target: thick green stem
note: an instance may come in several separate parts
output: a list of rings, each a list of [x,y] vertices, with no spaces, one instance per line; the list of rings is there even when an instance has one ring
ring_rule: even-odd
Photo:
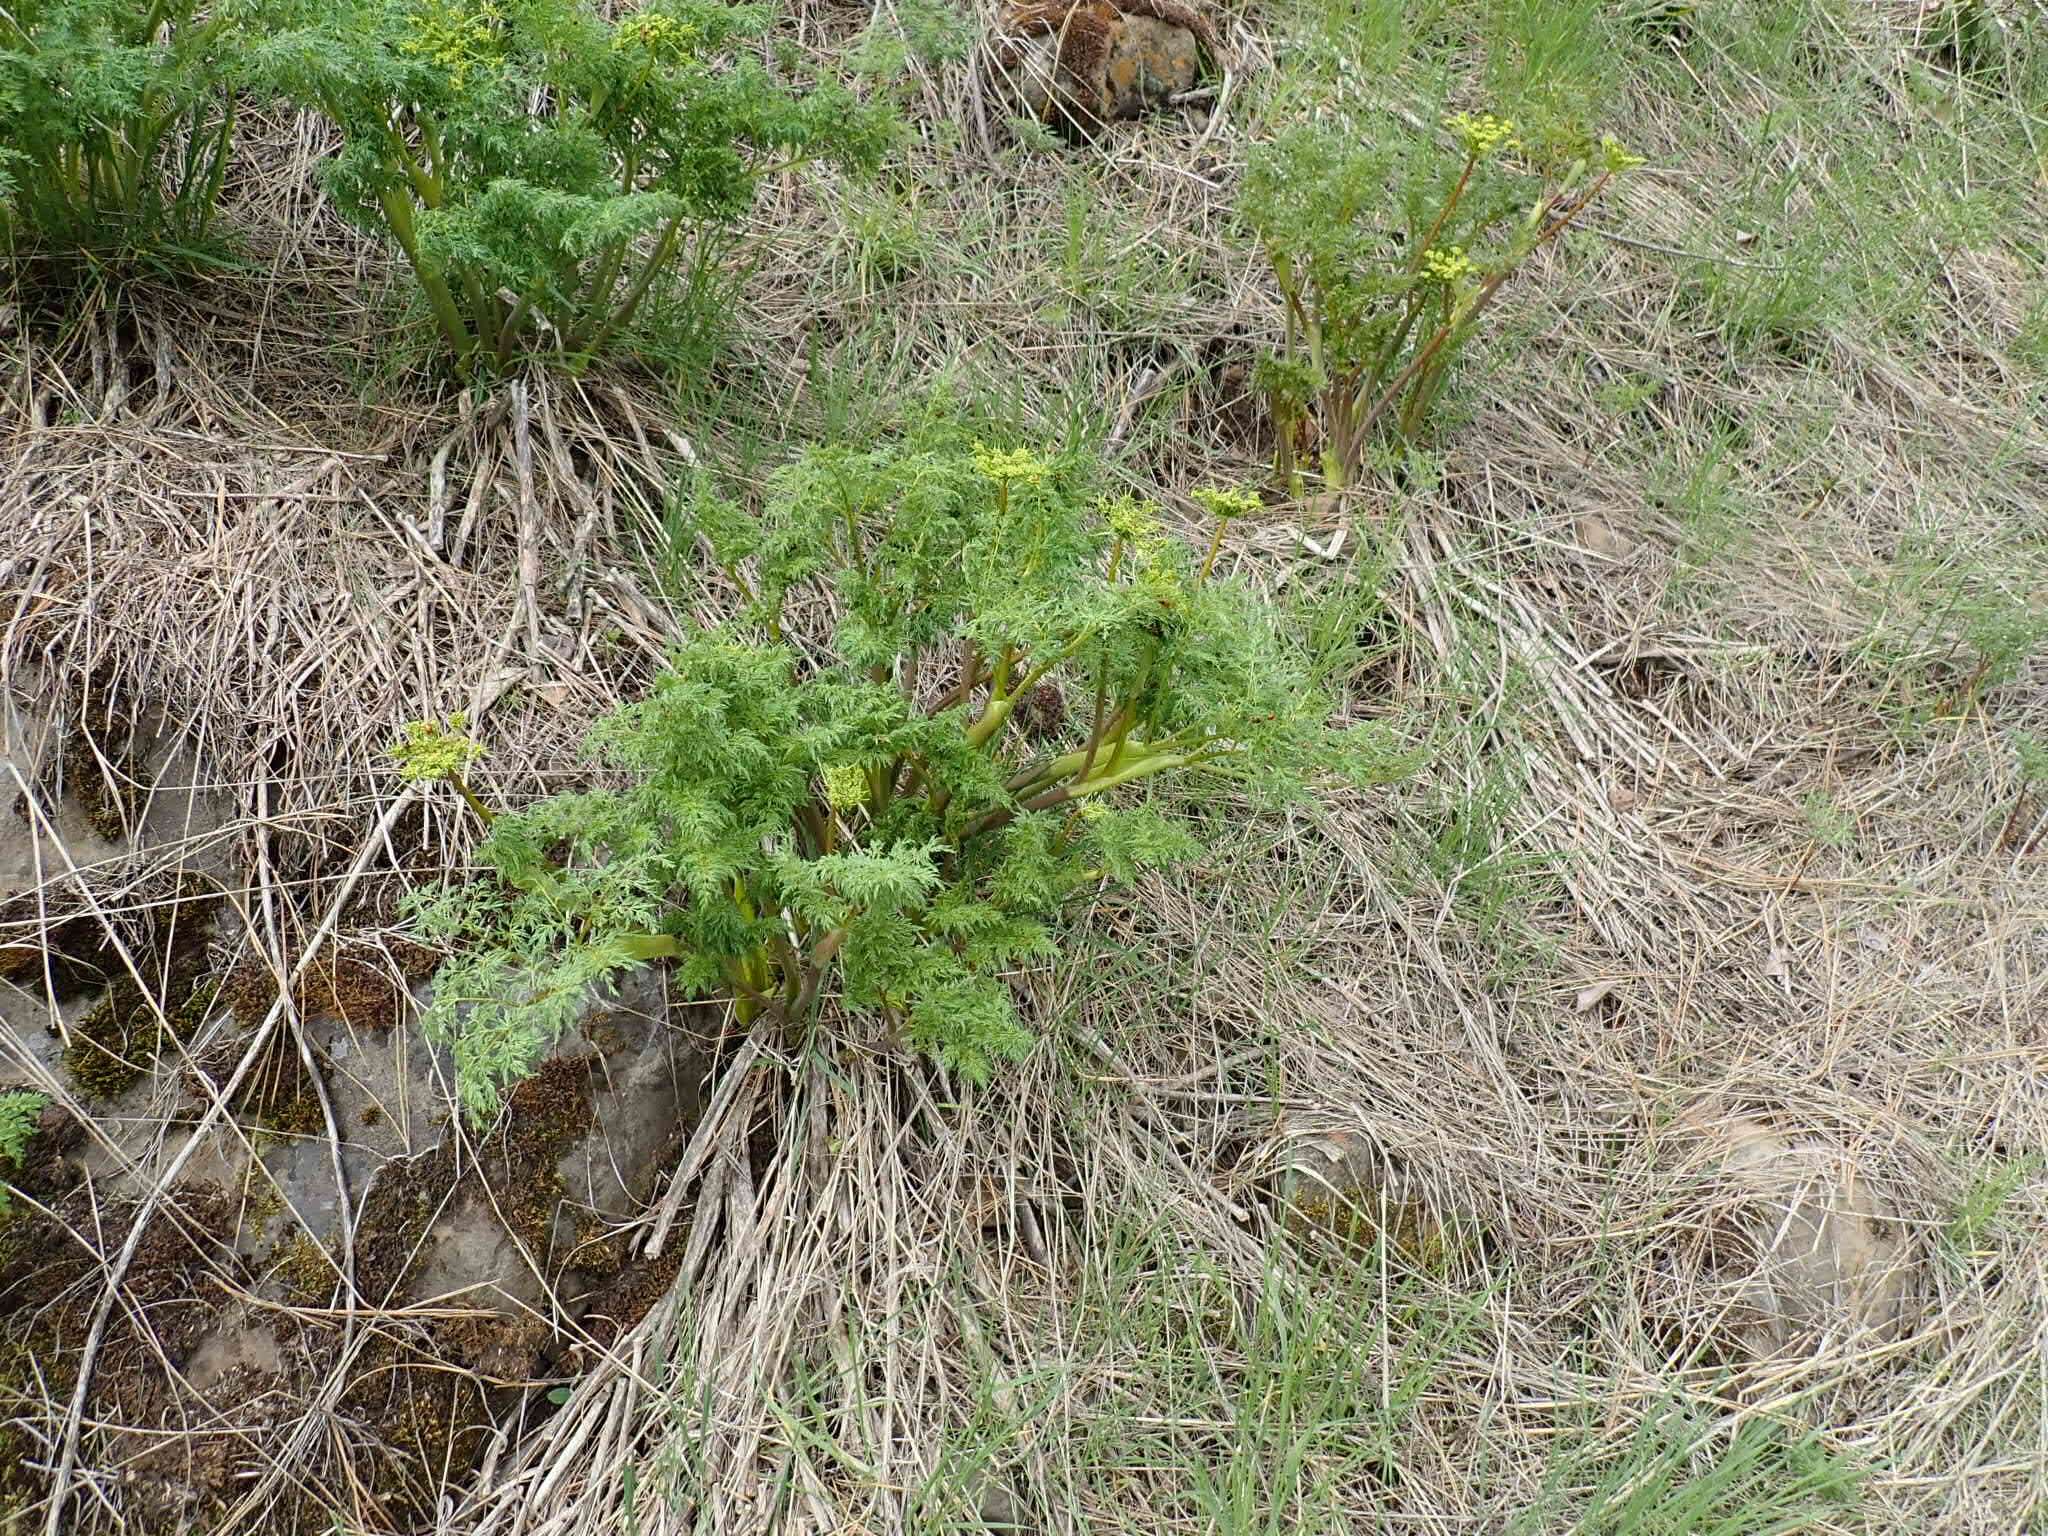
[[[1611,173],[1603,173],[1585,193],[1570,204],[1538,234],[1514,265],[1485,278],[1472,302],[1440,327],[1426,344],[1377,399],[1358,426],[1361,439],[1417,375],[1421,374],[1454,339],[1461,343],[1478,318],[1531,253],[1558,237],[1611,180]]]
[[[426,263],[419,249],[410,201],[397,187],[387,186],[379,190],[379,202],[387,223],[414,271],[439,326],[459,360],[467,359],[475,344],[474,337],[464,320],[446,280]]]
[[[461,773],[451,772],[448,776],[449,781],[477,817],[484,829],[488,831],[496,819],[496,815],[472,790]]]
[[[966,836],[973,837],[1009,824],[1019,814],[1042,810],[1098,795],[1170,770],[1191,766],[1236,750],[1234,743],[1218,743],[1188,751],[1158,751],[1140,742],[1125,754],[1124,764],[1065,784],[1055,785],[1021,802],[1017,807],[989,812],[968,827]]]
[[[971,745],[978,747],[985,745],[1006,724],[1014,710],[1015,696],[1007,697],[993,697],[983,715],[966,729],[966,738]]]
[[[785,1005],[795,1002],[801,985],[803,968],[795,950],[786,936],[778,934],[771,939],[768,946],[775,970],[779,972],[781,984],[778,990]],[[765,991],[772,977],[763,977]]]
[[[390,159],[404,174],[423,207],[430,209],[440,208],[445,195],[444,182],[427,166],[421,165],[399,132],[394,128],[387,130],[386,141]]]
[[[608,310],[607,300],[616,285],[618,273],[626,256],[628,242],[618,241],[611,245],[576,291],[570,312],[565,318],[569,328],[564,340],[565,350],[573,353],[582,351]]]
[[[1198,589],[1205,584],[1212,571],[1220,550],[1227,524],[1227,519],[1218,518],[1202,564],[1194,585]]]
[[[618,938],[617,943],[630,959],[640,963],[647,963],[662,959],[681,959],[683,952],[680,942],[675,936],[658,933],[631,933]]]
[[[1016,685],[1005,692],[1001,680],[992,684],[992,700],[990,708],[967,732],[969,741],[976,746],[984,745],[999,732],[1013,716],[1017,701],[1027,697],[1058,667],[1074,658],[1093,634],[1093,630],[1085,630],[1049,659],[1030,669]],[[1015,647],[1006,649],[998,674],[999,679],[1005,675],[1005,668],[1013,667],[1016,654]]]
[[[489,335],[495,334],[503,320],[502,307],[485,288],[481,277],[472,266],[465,264],[458,269],[464,300],[468,306],[471,331],[476,339],[475,345],[483,345]]]
[[[1022,689],[1009,689],[1009,680],[1018,656],[1016,646],[1004,646],[990,679],[990,701],[982,716],[966,729],[968,743],[978,747],[983,746],[1000,731],[1010,718]]]
[[[1099,651],[1095,692],[1088,744],[1080,772],[1085,776],[1092,764],[1102,736],[1108,693],[1108,675],[1106,645]]]
[[[800,838],[808,844],[808,851],[814,856],[821,856],[833,852],[834,830],[833,823],[828,813],[820,810],[815,804],[804,804],[797,809],[798,831]]]
[[[1086,749],[1078,749],[1050,759],[1043,759],[1025,767],[1007,781],[1005,787],[1012,794],[1030,793],[1076,773],[1086,777],[1090,754]]]
[[[1120,726],[1116,728],[1115,743],[1105,770],[1114,773],[1125,754],[1131,732],[1138,722],[1138,714],[1157,661],[1158,648],[1156,644],[1149,645],[1130,694],[1130,701],[1119,714]]]
[[[1355,410],[1370,398],[1375,398],[1387,371],[1406,343],[1425,305],[1421,291],[1410,291],[1402,320],[1375,358],[1361,385],[1346,392]]]
[[[658,272],[667,262],[681,233],[682,221],[678,216],[666,225],[654,251],[637,276],[635,282],[619,306],[610,314],[589,347],[592,353],[600,352],[617,332],[630,324]],[[596,296],[600,304],[608,302],[609,294],[600,294]]]
[[[498,332],[497,340],[493,349],[493,357],[497,367],[502,369],[509,364],[512,348],[529,308],[529,300],[522,296],[507,312]]]

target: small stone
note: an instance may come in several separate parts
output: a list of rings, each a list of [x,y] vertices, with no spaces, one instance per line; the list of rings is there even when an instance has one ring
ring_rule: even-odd
[[[1455,1253],[1471,1248],[1478,1224],[1463,1214],[1445,1211],[1415,1175],[1361,1133],[1335,1129],[1290,1147],[1277,1190],[1284,1226],[1297,1235],[1324,1233],[1362,1252],[1382,1242],[1414,1263],[1432,1267]]]
[[[1596,514],[1586,513],[1578,518],[1575,525],[1575,533],[1582,548],[1591,553],[1610,559],[1623,559],[1632,552],[1635,546],[1633,540]]]
[[[1898,1337],[1913,1315],[1916,1276],[1900,1219],[1881,1203],[1849,1152],[1818,1139],[1785,1134],[1755,1118],[1722,1113],[1711,1102],[1686,1111],[1677,1124],[1687,1143],[1687,1167],[1709,1174],[1719,1188],[1698,1219],[1724,1241],[1712,1243],[1714,1278],[1732,1286],[1741,1343],[1759,1357],[1812,1350],[1828,1335],[1860,1334],[1882,1341]]]

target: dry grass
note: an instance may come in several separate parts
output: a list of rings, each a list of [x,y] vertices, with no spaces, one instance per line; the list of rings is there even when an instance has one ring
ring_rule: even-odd
[[[634,1238],[682,1248],[677,1288],[546,1413],[537,1388],[476,1481],[450,1476],[444,1528],[503,1536],[647,1530],[1372,1530],[2022,1531],[2048,1510],[2048,893],[2042,815],[2014,768],[2013,733],[2048,731],[2038,634],[1985,672],[1983,646],[2048,605],[2039,204],[2014,193],[2014,145],[2044,142],[2020,51],[2045,45],[2028,13],[2000,11],[2013,52],[1960,111],[1928,97],[1927,11],[1815,5],[1702,20],[1683,57],[1608,55],[1588,89],[1653,165],[1516,293],[1512,340],[1472,371],[1440,459],[1396,488],[1233,534],[1228,558],[1275,589],[1360,583],[1368,632],[1352,707],[1405,722],[1432,750],[1415,781],[1261,822],[1226,804],[1188,806],[1220,834],[1204,866],[1110,901],[1030,991],[1048,1043],[1022,1070],[961,1099],[864,1036],[730,1052],[670,1190]],[[752,476],[795,439],[876,430],[901,394],[944,374],[996,393],[1021,424],[1112,444],[1120,474],[1165,492],[1257,473],[1264,448],[1235,381],[1276,320],[1228,210],[1248,146],[1289,115],[1342,100],[1411,116],[1411,79],[1321,73],[1351,9],[1233,17],[1226,106],[1052,154],[1016,145],[971,56],[912,68],[916,152],[873,187],[795,178],[766,191],[754,222],[764,259],[717,370],[673,385],[624,370],[463,407],[415,370],[366,376],[398,299],[390,266],[307,198],[312,131],[272,124],[270,168],[234,195],[263,269],[186,291],[87,292],[61,318],[13,312],[0,480],[8,680],[63,678],[166,712],[217,771],[250,846],[275,838],[276,901],[311,930],[394,792],[377,753],[406,718],[467,707],[493,743],[494,792],[516,800],[564,781],[583,725],[642,681],[671,622],[650,598],[661,489],[688,455]],[[1911,1266],[1898,1325],[1859,1334],[1841,1312],[1769,1350],[1754,1327],[1756,1189],[1711,1156],[1713,1123],[1768,1125],[1861,1190]],[[1279,1195],[1319,1145],[1369,1146],[1393,1203],[1424,1207],[1447,1241],[1354,1245],[1293,1231]],[[74,1528],[121,1528],[96,1418],[81,1438]],[[318,1394],[279,1415],[265,1457],[359,1433]],[[1898,265],[1975,175],[2007,211]],[[345,1531],[386,1528],[337,1454],[310,1491]],[[46,879],[50,897],[119,907],[136,871]],[[803,44],[838,48],[867,18],[809,9]],[[278,1470],[234,1507],[245,1530],[289,1484]],[[421,833],[438,860],[461,856],[452,815]],[[1562,27],[1584,8],[1535,6],[1524,24]],[[294,947],[251,923],[278,967]]]

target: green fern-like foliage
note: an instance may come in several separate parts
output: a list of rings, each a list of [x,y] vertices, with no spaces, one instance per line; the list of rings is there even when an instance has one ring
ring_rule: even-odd
[[[587,1007],[591,989],[648,960],[669,959],[686,994],[733,997],[744,1018],[770,1008],[799,1023],[828,995],[850,1010],[886,1015],[901,1038],[972,1079],[1030,1046],[1007,975],[1058,950],[1065,918],[1097,891],[1198,852],[1189,824],[1145,792],[1177,778],[1276,802],[1328,772],[1377,777],[1401,766],[1382,732],[1330,727],[1331,704],[1286,613],[1240,583],[1210,578],[1205,560],[1160,529],[1156,508],[1090,495],[1093,464],[985,449],[942,414],[901,441],[875,450],[818,449],[774,476],[757,516],[702,493],[675,512],[686,537],[704,539],[751,596],[742,621],[684,644],[648,696],[600,724],[589,750],[618,787],[568,794],[492,818],[480,857],[491,878],[453,883],[416,903],[421,935],[449,950],[426,1025],[454,1046],[465,1105],[484,1116]],[[796,603],[837,613],[829,646],[793,642],[788,620]]]
[[[46,1095],[25,1089],[0,1093],[0,1170],[18,1166],[37,1130],[41,1114],[49,1101]],[[5,1183],[0,1183],[0,1212],[4,1212],[9,1204]]]
[[[756,180],[768,169],[823,155],[849,165],[871,164],[890,138],[891,120],[834,85],[790,90],[741,51],[769,25],[767,9],[712,0],[655,0],[610,22],[587,0],[285,0],[299,8],[252,56],[256,73],[293,100],[324,113],[342,128],[343,148],[323,169],[338,206],[366,227],[388,234],[405,253],[448,345],[467,368],[499,369],[538,349],[578,362],[616,342],[700,233],[731,224],[749,209]]]
[[[169,244],[196,245],[207,237],[231,148],[236,116],[228,64],[246,36],[247,17],[233,4],[208,7],[191,0],[14,0],[0,9],[0,236],[9,245],[133,252]]]

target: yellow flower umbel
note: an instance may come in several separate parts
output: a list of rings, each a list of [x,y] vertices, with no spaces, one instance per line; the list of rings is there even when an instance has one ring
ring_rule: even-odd
[[[1612,135],[1603,135],[1600,144],[1603,168],[1610,175],[1617,175],[1642,165],[1646,162],[1643,157],[1632,152]]]
[[[976,440],[972,445],[973,462],[978,472],[995,486],[998,515],[1008,517],[1011,489],[1014,484],[1041,485],[1050,472],[1050,463],[1025,450],[995,450]]]
[[[659,11],[640,10],[623,17],[615,24],[610,44],[613,51],[639,50],[653,59],[673,62],[688,58],[698,40],[700,30],[691,23]]]
[[[466,782],[466,769],[485,754],[482,744],[467,734],[467,715],[460,712],[449,716],[445,724],[430,720],[411,721],[405,726],[405,737],[389,749],[402,781],[408,784],[446,780],[457,791],[487,829],[496,816],[474,793]]]
[[[1125,557],[1128,551],[1139,568],[1143,569],[1152,563],[1154,553],[1164,539],[1156,506],[1126,494],[1101,500],[1097,507],[1113,537],[1108,574],[1110,582],[1116,582],[1124,569]]]
[[[445,725],[432,720],[415,720],[405,726],[405,738],[389,749],[402,781],[408,783],[455,779],[484,754],[484,747],[466,733],[467,715],[459,712],[447,718]]]
[[[1192,496],[1215,520],[1215,527],[1202,565],[1196,579],[1197,587],[1206,582],[1219,553],[1224,531],[1230,521],[1260,510],[1263,504],[1257,496],[1240,488],[1206,486],[1193,490]]]
[[[1513,149],[1520,146],[1514,136],[1514,122],[1488,113],[1458,113],[1443,118],[1443,126],[1457,137],[1469,158],[1478,161],[1503,148]]]
[[[866,802],[869,787],[865,770],[857,763],[843,763],[825,768],[821,775],[828,804],[836,812],[843,812],[857,808]]]
[[[1123,495],[1112,499],[1104,499],[1098,507],[1114,537],[1135,545],[1148,543],[1160,533],[1156,507],[1128,495]]]
[[[1255,494],[1238,487],[1205,486],[1197,488],[1191,493],[1194,500],[1213,517],[1224,522],[1252,514],[1262,509],[1263,504]]]
[[[429,0],[407,18],[411,35],[399,45],[402,52],[429,60],[446,74],[454,91],[462,91],[473,68],[495,63],[500,55],[506,16],[495,0],[484,0],[472,7],[455,0]]]
[[[1420,272],[1427,279],[1450,286],[1470,276],[1476,268],[1461,246],[1432,248],[1424,254]]]
[[[1050,470],[1050,464],[1025,450],[993,450],[978,441],[972,445],[973,460],[977,470],[986,478],[1005,488],[1014,483],[1042,484]]]

